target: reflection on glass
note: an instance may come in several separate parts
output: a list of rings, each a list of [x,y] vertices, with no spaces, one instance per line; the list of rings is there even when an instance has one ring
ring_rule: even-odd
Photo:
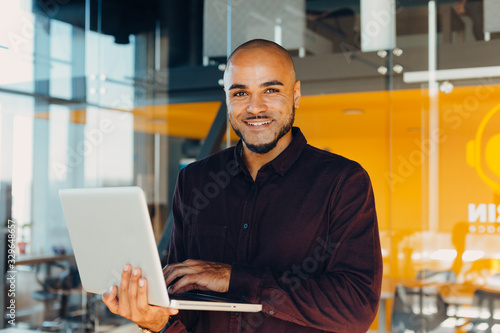
[[[29,92],[33,92],[34,86],[33,76],[34,66],[34,40],[33,42],[35,26],[33,13],[30,12],[31,4],[31,0],[25,1],[7,1],[0,4],[0,74],[0,87]]]
[[[440,62],[435,68],[469,69],[477,75],[476,65],[498,66],[494,51],[499,33],[483,31],[485,1],[436,2],[438,34],[428,35],[428,6],[402,0],[396,11],[396,45],[405,52],[361,52],[360,2],[310,1],[231,1],[231,21],[226,1],[206,1],[191,10],[174,10],[162,1],[154,11],[141,1],[133,8],[134,20],[124,20],[118,31],[108,29],[117,25],[115,19],[132,11],[121,3],[108,1],[86,1],[73,11],[61,1],[12,0],[0,3],[0,200],[0,221],[13,217],[22,225],[20,235],[28,253],[53,255],[53,245],[71,250],[57,194],[59,189],[73,187],[139,185],[145,189],[158,240],[170,209],[170,196],[182,161],[196,159],[223,98],[217,82],[223,73],[213,65],[225,64],[228,50],[249,39],[259,37],[279,41],[295,56],[304,94],[295,119],[312,145],[359,160],[370,174],[375,191],[384,260],[385,293],[393,299],[395,282],[424,280],[470,287],[464,298],[471,304],[475,289],[497,285],[500,268],[500,164],[498,106],[500,83],[497,76],[440,82],[434,124],[441,132],[438,143],[430,143],[428,86],[404,82],[399,74],[427,69],[428,36],[440,43]],[[428,183],[429,158],[437,145],[438,177],[432,185]],[[429,185],[437,189],[432,226],[429,230]],[[58,15],[65,13],[79,16],[72,20]],[[453,301],[451,288],[441,292]],[[386,91],[389,78],[393,81],[394,90]],[[445,321],[440,325],[452,327],[457,322]],[[26,299],[30,300],[32,290],[27,290]],[[395,66],[387,66],[391,56]],[[236,142],[234,132],[228,141]],[[226,34],[229,21],[231,38]],[[42,324],[32,320],[33,328]]]

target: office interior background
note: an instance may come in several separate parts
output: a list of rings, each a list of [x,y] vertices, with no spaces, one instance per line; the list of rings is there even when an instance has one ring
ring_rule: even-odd
[[[128,323],[108,313],[98,296],[85,293],[81,288],[57,191],[67,188],[139,185],[145,192],[156,237],[163,260],[168,237],[172,193],[179,168],[194,160],[234,144],[238,139],[227,124],[222,78],[227,55],[242,42],[256,37],[277,41],[292,54],[304,94],[295,120],[310,144],[360,162],[371,176],[375,193],[384,263],[384,282],[379,314],[370,330],[401,332],[408,331],[463,332],[477,330],[500,332],[500,186],[500,2],[496,0],[440,1],[408,0],[183,0],[13,0],[0,2],[0,220],[3,224],[1,265],[3,272],[9,271],[9,248],[15,250],[15,328],[49,331],[107,331]],[[12,327],[11,282],[6,274],[0,294],[3,329]]]

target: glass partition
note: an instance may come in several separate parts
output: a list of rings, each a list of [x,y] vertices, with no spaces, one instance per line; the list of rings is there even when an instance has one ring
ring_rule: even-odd
[[[497,64],[490,52],[498,46],[497,36],[483,21],[491,2],[485,0],[450,3],[430,1],[419,9],[427,15],[427,30],[422,37],[424,48],[415,43],[404,48],[405,54],[418,53],[425,61],[418,62],[415,58],[405,65],[402,87],[408,90],[394,92],[394,109],[392,147],[392,246],[390,273],[386,286],[393,305],[390,320],[392,330],[404,329],[445,331],[451,329],[468,331],[481,330],[495,332],[499,327],[495,320],[496,301],[499,297],[498,280],[499,269],[498,260],[498,184],[500,180],[495,164],[500,152],[494,141],[500,130],[496,120],[499,82]],[[397,123],[404,119],[407,123],[401,129]]]
[[[485,323],[470,315],[481,292],[498,292],[500,212],[500,106],[500,71],[498,65],[499,38],[495,0],[379,2],[395,6],[368,11],[367,22],[361,18],[365,1],[324,1],[318,0],[262,1],[223,0],[205,1],[62,1],[14,0],[0,5],[0,220],[4,225],[4,241],[8,243],[9,224],[15,223],[17,267],[16,321],[18,327],[60,330],[99,329],[125,323],[106,312],[99,298],[83,292],[78,282],[66,290],[51,288],[50,281],[58,281],[66,274],[75,274],[71,247],[57,192],[65,188],[138,185],[145,191],[157,241],[168,241],[168,220],[173,189],[179,169],[201,155],[224,99],[221,81],[227,56],[236,46],[254,37],[277,41],[293,55],[303,95],[295,120],[310,144],[357,161],[369,172],[375,193],[384,265],[384,280],[379,315],[370,330],[420,329],[410,325],[423,313],[427,315],[424,329],[471,329]],[[386,49],[363,50],[363,40],[377,40],[395,18],[395,44]],[[211,152],[236,143],[238,139],[226,123],[226,136],[211,148]],[[1,300],[9,302],[8,289],[2,288]],[[405,295],[415,303],[403,304],[401,294]],[[59,311],[64,301],[66,313]]]
[[[170,6],[160,2],[120,4],[112,1],[23,1],[0,4],[0,134],[0,218],[6,231],[14,229],[17,293],[10,295],[3,287],[0,296],[4,304],[16,301],[15,321],[8,321],[9,310],[2,306],[3,327],[31,328],[56,331],[79,330],[96,330],[125,322],[105,311],[100,297],[82,292],[58,195],[58,190],[67,188],[138,185],[145,191],[156,237],[159,242],[168,217],[171,197],[178,170],[188,161],[196,157],[219,108],[221,99],[217,94],[206,99],[192,99],[181,95],[196,94],[188,87],[180,88],[181,96],[174,101],[170,100],[169,87],[179,85],[171,78],[168,59],[178,48],[170,41],[176,38],[169,30],[165,15]],[[217,69],[213,86],[220,90],[217,81],[223,74]],[[201,51],[191,63],[201,66]],[[5,232],[2,244],[9,239]],[[2,261],[2,269],[6,268],[7,261]]]
[[[395,126],[398,99],[393,89],[396,72],[392,67],[400,54],[391,49],[361,52],[361,24],[360,1],[345,3],[297,0],[281,2],[258,1],[254,2],[232,1],[230,7],[213,7],[210,2],[205,2],[204,56],[206,64],[223,62],[227,47],[232,50],[246,40],[257,38],[272,40],[286,48],[293,56],[297,73],[297,79],[301,81],[302,96],[300,106],[295,112],[295,125],[301,129],[309,144],[321,149],[344,156],[360,163],[369,173],[375,193],[377,212],[383,250],[384,277],[391,277],[390,260],[391,256],[393,200],[391,164],[396,132],[401,130]],[[218,17],[220,11],[226,14],[226,21]],[[377,320],[370,329],[377,330],[379,325]],[[382,27],[373,19],[368,24],[375,23],[377,29]]]

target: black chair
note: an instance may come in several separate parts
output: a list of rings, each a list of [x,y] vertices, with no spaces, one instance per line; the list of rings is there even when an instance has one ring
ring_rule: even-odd
[[[419,333],[432,331],[438,327],[442,322],[448,318],[447,314],[448,304],[445,303],[437,290],[432,287],[412,288],[401,285],[397,285],[394,300],[391,321],[391,333],[403,333],[408,330]]]
[[[65,263],[52,263],[51,266],[56,266],[63,271],[55,276],[46,276],[42,278],[38,275],[39,267],[36,268],[36,278],[38,282],[42,287],[42,290],[33,292],[32,297],[37,300],[44,302],[45,306],[45,311],[50,313],[56,303],[59,305],[57,317],[53,320],[43,322],[42,327],[46,330],[55,330],[59,331],[62,329],[67,332],[71,331],[70,327],[76,325],[71,325],[73,315],[69,312],[70,308],[69,299],[71,291],[79,288],[81,283],[78,271],[75,266]]]
[[[438,271],[426,269],[419,271],[416,276],[417,280],[424,280],[428,282],[444,283],[447,282],[456,282],[456,274],[455,272],[451,270],[443,271]]]
[[[481,332],[490,333],[494,325],[500,325],[500,293],[478,289],[474,293],[472,305],[472,309],[477,310],[477,316],[469,319],[469,323],[465,327],[469,333]]]

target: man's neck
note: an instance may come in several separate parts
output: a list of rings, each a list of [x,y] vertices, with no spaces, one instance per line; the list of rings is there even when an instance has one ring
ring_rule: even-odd
[[[275,148],[268,152],[264,154],[260,154],[250,151],[246,146],[243,141],[242,157],[254,181],[256,179],[258,172],[262,166],[268,163],[273,160],[285,150],[291,142],[293,138],[292,136],[292,132],[291,130],[279,140]]]

